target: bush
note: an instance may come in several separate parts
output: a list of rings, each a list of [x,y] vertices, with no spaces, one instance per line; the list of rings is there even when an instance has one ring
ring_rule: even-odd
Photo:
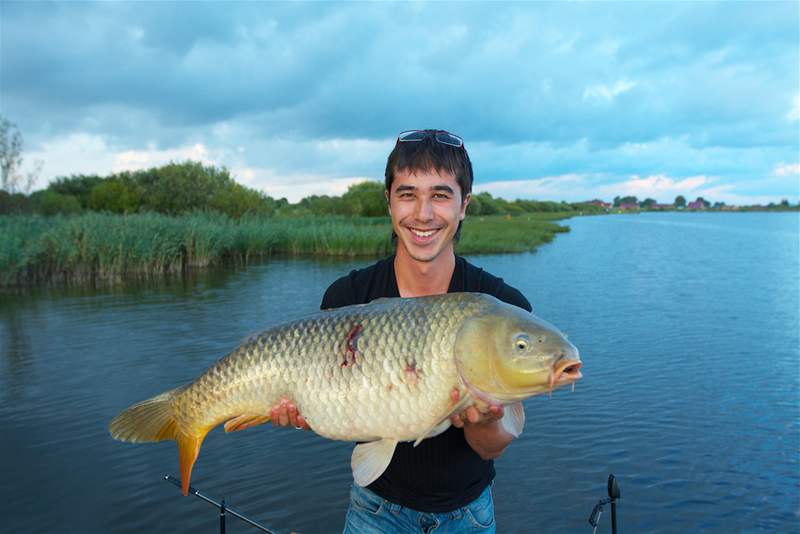
[[[89,199],[89,208],[98,211],[106,211],[114,213],[135,213],[139,208],[141,197],[141,192],[135,188],[134,184],[128,184],[124,180],[117,178],[109,178],[99,183],[93,187]]]
[[[355,184],[350,186],[347,191],[342,197],[342,200],[351,215],[367,217],[379,217],[387,215],[387,204],[384,192],[384,184],[371,180]]]
[[[221,212],[233,218],[237,219],[247,214],[268,216],[273,214],[276,209],[275,205],[263,193],[250,189],[232,181],[220,190],[209,199],[208,208],[214,210]]]
[[[73,175],[69,177],[61,177],[50,183],[47,189],[56,193],[63,195],[70,195],[78,199],[82,209],[88,209],[91,192],[95,186],[104,181],[104,178],[96,175]]]
[[[227,169],[218,169],[212,166],[204,167],[201,163],[188,161],[183,163],[172,163],[159,168],[154,168],[136,173],[134,178],[144,191],[142,199],[142,208],[168,214],[176,214],[198,210],[209,209],[212,198],[230,186],[233,182]]]
[[[79,201],[75,196],[69,195],[61,194],[49,189],[48,189],[31,194],[30,201],[33,207],[34,211],[43,215],[73,214],[81,212],[81,205]]]
[[[29,213],[31,209],[29,199],[22,193],[9,193],[4,190],[0,190],[0,215],[19,214]]]

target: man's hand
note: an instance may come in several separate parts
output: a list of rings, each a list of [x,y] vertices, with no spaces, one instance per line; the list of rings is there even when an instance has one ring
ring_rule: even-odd
[[[305,420],[299,413],[297,407],[287,397],[282,397],[278,405],[272,406],[270,418],[273,425],[282,427],[293,426],[298,429],[310,430],[310,427]]]
[[[487,411],[483,412],[475,405],[468,407],[458,414],[451,416],[452,425],[458,428],[462,428],[467,424],[477,425],[484,424],[488,422],[501,420],[504,415],[504,407],[501,405],[488,405]],[[451,392],[451,399],[455,405],[459,402],[460,395],[457,388],[453,388]]]
[[[455,427],[464,429],[465,438],[469,445],[482,459],[487,460],[499,457],[514,437],[505,430],[500,422],[504,415],[504,406],[491,404],[486,407],[482,412],[477,405],[470,406],[458,414],[451,416],[451,422]],[[451,399],[455,405],[459,402],[460,396],[458,389],[454,387],[451,393]]]

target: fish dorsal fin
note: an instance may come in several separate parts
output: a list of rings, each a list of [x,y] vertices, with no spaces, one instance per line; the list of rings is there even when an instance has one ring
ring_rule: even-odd
[[[358,485],[363,487],[367,486],[375,480],[385,471],[392,459],[398,441],[386,438],[381,440],[364,443],[358,445],[354,448],[351,459],[351,466],[354,480]]]
[[[270,415],[252,415],[244,414],[231,419],[226,422],[224,426],[224,429],[226,433],[243,430],[254,426],[268,422],[270,419]]]
[[[525,418],[524,408],[520,400],[505,407],[503,419],[501,419],[501,423],[506,431],[516,438],[521,434],[524,428]]]
[[[465,394],[446,416],[434,424],[415,441],[413,445],[415,447],[419,445],[424,439],[437,436],[449,428],[450,424],[451,424],[450,419],[453,415],[460,412],[473,402],[471,395],[468,393]]]

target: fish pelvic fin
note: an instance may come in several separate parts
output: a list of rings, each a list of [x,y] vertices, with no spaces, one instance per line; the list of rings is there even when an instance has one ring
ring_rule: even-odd
[[[239,431],[271,421],[269,415],[246,415],[248,414],[238,416],[227,421],[224,425],[224,429],[226,433]]]
[[[193,429],[193,434],[180,428],[174,416],[173,407],[173,400],[185,387],[179,387],[133,405],[121,413],[110,422],[109,429],[112,437],[122,441],[137,443],[148,442],[157,442],[165,440],[173,440],[177,442],[183,495],[188,495],[189,486],[192,468],[198,456],[201,445],[210,428]]]
[[[365,443],[361,443],[354,448],[351,459],[351,464],[354,480],[359,486],[364,487],[369,485],[375,480],[385,471],[392,459],[398,441],[393,439],[386,438],[381,440]]]

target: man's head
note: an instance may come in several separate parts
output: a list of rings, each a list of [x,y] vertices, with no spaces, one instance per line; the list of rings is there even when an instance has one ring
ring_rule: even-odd
[[[468,155],[461,138],[443,130],[410,130],[400,134],[393,150],[388,157],[385,173],[385,191],[391,191],[391,186],[397,171],[405,170],[413,173],[417,171],[440,172],[446,171],[453,175],[461,190],[461,200],[465,200],[471,193],[473,178],[473,169]]]
[[[440,130],[418,130],[402,133],[387,161],[385,184],[394,233],[398,240],[398,247],[402,247],[414,258],[421,261],[431,261],[457,240],[470,196],[472,184],[472,167],[461,138]]]

